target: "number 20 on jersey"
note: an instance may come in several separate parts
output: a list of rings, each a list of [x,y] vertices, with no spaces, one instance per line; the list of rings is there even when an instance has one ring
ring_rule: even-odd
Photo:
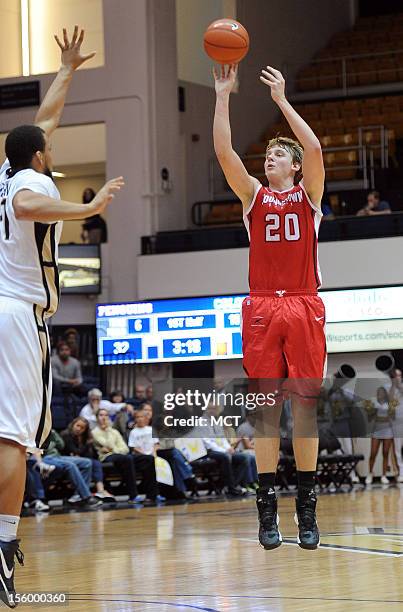
[[[298,241],[300,238],[300,230],[298,214],[296,213],[288,213],[283,217],[276,213],[270,213],[265,216],[266,223],[266,233],[265,238],[266,242],[278,242],[284,239],[287,241]]]

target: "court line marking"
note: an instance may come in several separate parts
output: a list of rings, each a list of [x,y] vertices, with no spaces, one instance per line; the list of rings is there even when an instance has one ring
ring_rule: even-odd
[[[317,550],[325,548],[331,550],[347,552],[365,554],[369,554],[381,556],[394,557],[399,557],[403,556],[403,552],[397,552],[397,553],[389,551],[381,550],[376,551],[374,550],[350,546],[334,545],[329,544],[321,543]],[[283,545],[299,546],[297,542],[292,540],[288,540],[283,538]],[[236,540],[252,542],[259,545],[258,539],[243,538],[236,538]],[[326,534],[322,534],[324,538]]]
[[[403,600],[366,599],[358,598],[337,598],[323,597],[301,596],[292,596],[270,595],[266,596],[260,595],[237,595],[201,594],[165,594],[147,593],[145,594],[135,594],[136,597],[142,597],[197,597],[226,599],[230,598],[235,599],[254,599],[265,600],[269,599],[300,600],[327,601],[335,601],[373,603],[403,603]],[[91,597],[93,594],[73,594],[69,596],[69,600],[73,600],[74,597]],[[115,594],[104,594],[98,593],[93,595],[97,597],[105,595],[107,597],[113,597]],[[116,594],[118,596],[130,596],[130,594]],[[140,603],[155,603],[142,600]],[[88,599],[85,601],[98,601],[94,599]],[[111,602],[116,601],[116,602],[125,600],[111,600]],[[175,605],[172,603],[165,602],[169,605]],[[181,604],[185,606],[190,604]],[[156,602],[159,603],[166,603],[164,602]],[[79,601],[79,599],[75,599],[74,600]]]
[[[177,602],[151,601],[143,600],[121,599],[111,599],[87,598],[76,598],[69,595],[69,601],[94,601],[116,603],[132,603],[160,605],[171,606],[175,606],[176,609],[181,608],[186,608],[190,609],[199,610],[203,612],[220,612],[219,610],[212,608],[202,607],[195,604],[189,604]],[[96,595],[99,597],[99,594]]]

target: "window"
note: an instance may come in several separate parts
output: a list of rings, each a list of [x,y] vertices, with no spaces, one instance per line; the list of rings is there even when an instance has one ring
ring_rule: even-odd
[[[66,27],[70,34],[73,30],[76,23],[84,28],[86,33],[85,40],[85,51],[96,51],[97,55],[82,67],[85,68],[95,68],[104,64],[103,15],[102,0],[47,0],[29,0],[28,4],[29,10],[30,74],[39,74],[58,71],[60,63],[60,52],[53,38],[53,33],[59,33],[59,38],[63,27]]]
[[[22,74],[21,23],[20,0],[0,0],[0,78],[5,78],[19,76]]]
[[[58,70],[60,63],[60,52],[53,38],[54,33],[61,35],[63,26],[67,28],[70,34],[76,24],[84,28],[86,32],[85,43],[85,52],[96,51],[98,55],[83,66],[83,69],[96,67],[104,65],[103,17],[102,0],[0,0],[0,78],[6,78],[54,72]]]

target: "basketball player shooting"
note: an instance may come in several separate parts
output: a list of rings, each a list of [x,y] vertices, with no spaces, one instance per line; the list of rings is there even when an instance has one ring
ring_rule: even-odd
[[[320,143],[312,130],[286,99],[284,78],[279,71],[269,66],[263,70],[259,80],[270,89],[271,96],[287,120],[298,141],[279,136],[268,142],[264,170],[270,187],[264,186],[249,174],[232,146],[229,113],[229,98],[236,79],[236,66],[232,65],[218,73],[214,68],[216,102],[213,131],[215,152],[229,185],[242,202],[245,223],[250,239],[249,266],[250,295],[244,300],[242,311],[243,366],[248,376],[262,383],[287,378],[287,383],[292,383],[293,445],[298,477],[298,490],[295,519],[298,526],[298,543],[304,549],[316,549],[319,544],[319,532],[316,519],[315,477],[318,448],[315,402],[308,398],[314,388],[317,392],[324,375],[326,357],[326,345],[324,331],[325,313],[323,303],[317,293],[321,280],[317,257],[317,238],[321,215],[321,200],[324,188],[324,168]],[[278,526],[277,500],[274,487],[279,455],[279,425],[282,404],[278,401],[275,407],[264,407],[270,426],[270,435],[254,440],[259,474],[259,488],[257,492],[257,505],[259,516],[259,541],[266,550],[281,546],[282,538]]]
[[[64,29],[62,42],[55,36],[61,51],[61,67],[36,114],[35,125],[18,126],[7,135],[5,146],[7,158],[0,171],[0,455],[0,600],[13,609],[17,604],[14,583],[15,556],[22,565],[23,557],[16,537],[25,486],[26,462],[26,448],[39,448],[45,443],[51,428],[50,400],[51,396],[51,381],[48,333],[45,320],[57,310],[59,295],[57,251],[63,220],[83,219],[103,212],[123,183],[120,177],[107,182],[89,205],[62,201],[52,178],[52,162],[50,136],[58,125],[74,71],[95,54],[82,55],[80,50],[85,34],[76,27],[70,41]]]

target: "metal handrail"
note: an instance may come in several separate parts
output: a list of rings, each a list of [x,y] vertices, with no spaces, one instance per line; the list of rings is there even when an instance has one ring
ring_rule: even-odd
[[[391,50],[381,52],[359,53],[361,54],[344,55],[326,58],[317,58],[310,61],[308,65],[315,63],[331,63],[329,62],[351,59],[371,58],[386,55],[390,55],[403,54],[403,48]],[[403,31],[402,33],[402,39],[403,37]]]
[[[347,67],[347,61],[354,59],[377,58],[388,56],[392,58],[396,55],[403,54],[403,48],[386,51],[354,54],[350,55],[346,55],[324,58],[318,58],[311,60],[304,68],[317,64],[341,63],[341,71],[336,72],[327,72],[321,75],[323,77],[336,77],[341,76],[342,82],[341,88],[346,96],[348,88],[347,76],[357,76],[368,73],[368,71],[354,71],[353,67]],[[296,78],[299,82],[310,81],[314,75],[310,76],[298,76],[297,74]],[[383,73],[393,70],[390,68],[377,69],[375,68],[369,72],[378,72]],[[284,65],[285,77],[289,72],[288,66]],[[298,66],[298,64],[293,64],[291,65]],[[304,69],[301,65],[300,70]]]

